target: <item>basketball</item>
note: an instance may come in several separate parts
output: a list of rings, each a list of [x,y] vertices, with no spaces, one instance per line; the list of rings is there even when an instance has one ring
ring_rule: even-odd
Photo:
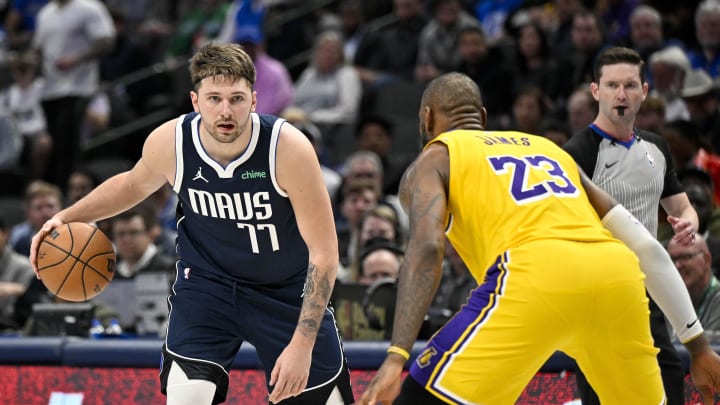
[[[112,280],[115,271],[116,257],[112,243],[106,235],[99,229],[89,224],[77,222],[72,222],[56,228],[44,238],[39,247],[37,258],[38,273],[41,280],[51,293],[65,300],[79,302],[88,300],[100,294]]]

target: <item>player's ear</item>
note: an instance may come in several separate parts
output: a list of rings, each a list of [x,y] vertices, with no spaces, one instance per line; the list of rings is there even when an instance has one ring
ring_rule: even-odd
[[[425,126],[425,131],[427,134],[431,134],[434,126],[434,115],[432,109],[428,106],[427,105],[423,107],[423,113],[422,111],[423,119],[421,125]]]
[[[191,102],[193,106],[194,111],[199,113],[198,102],[199,98],[198,93],[193,90],[191,90],[190,93]]]
[[[484,130],[486,128],[487,120],[487,111],[485,107],[481,107],[480,113],[481,115],[481,119],[482,123],[481,124]]]

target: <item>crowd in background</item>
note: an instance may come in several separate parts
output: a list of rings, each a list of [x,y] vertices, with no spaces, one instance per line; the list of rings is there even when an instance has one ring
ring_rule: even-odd
[[[34,303],[55,300],[34,277],[27,259],[32,235],[52,215],[83,196],[108,176],[126,169],[138,158],[147,130],[162,121],[190,111],[187,60],[203,44],[220,41],[241,43],[256,64],[257,112],[281,116],[302,130],[315,147],[334,206],[341,259],[338,283],[371,286],[398,276],[408,224],[396,196],[402,173],[421,148],[417,128],[417,108],[423,85],[444,72],[458,71],[469,75],[479,86],[491,118],[487,130],[517,130],[548,137],[560,145],[591,122],[597,114],[597,104],[589,90],[595,54],[608,46],[621,45],[637,50],[645,60],[645,79],[651,89],[637,116],[636,126],[662,135],[668,143],[674,164],[701,219],[703,263],[688,267],[686,259],[675,261],[695,301],[704,300],[720,267],[720,186],[720,98],[716,87],[720,76],[720,0],[688,1],[594,0],[343,0],[327,2],[292,0],[105,1],[95,0],[0,0],[0,197],[18,206],[0,205],[0,321],[5,329],[30,333],[26,326]],[[163,284],[165,296],[174,278],[175,195],[165,186],[137,208],[97,224],[115,243],[119,260],[116,278],[125,280],[130,292],[150,282]],[[461,306],[476,282],[448,243],[442,281],[427,323],[431,331]],[[121,317],[126,330],[161,335],[164,308],[115,308],[110,292],[105,302],[98,297],[107,317]],[[720,298],[711,302],[715,323],[703,322],[706,330],[720,329]],[[660,239],[668,240],[673,232],[660,228]],[[682,257],[681,247],[670,245],[671,254]],[[372,329],[363,316],[350,319]]]

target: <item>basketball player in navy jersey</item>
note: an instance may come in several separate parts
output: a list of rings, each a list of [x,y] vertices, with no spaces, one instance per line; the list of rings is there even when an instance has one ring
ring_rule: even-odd
[[[226,397],[229,371],[242,341],[252,343],[266,371],[270,403],[295,404],[347,404],[353,402],[347,367],[332,313],[327,307],[338,268],[338,249],[331,207],[316,154],[306,137],[297,129],[277,117],[255,114],[255,66],[241,47],[232,43],[202,47],[191,59],[190,70],[194,88],[190,93],[194,112],[162,124],[148,136],[139,162],[130,170],[109,179],[84,198],[51,218],[34,237],[31,258],[37,272],[37,249],[42,238],[55,227],[71,221],[89,222],[111,217],[141,202],[168,181],[179,196],[176,279],[168,301],[170,313],[160,378],[168,404],[189,405],[222,403]]]

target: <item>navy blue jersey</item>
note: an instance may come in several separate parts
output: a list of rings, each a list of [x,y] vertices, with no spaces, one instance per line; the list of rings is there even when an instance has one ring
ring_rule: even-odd
[[[274,116],[251,114],[252,125],[250,142],[241,155],[224,167],[210,157],[201,144],[200,135],[201,116],[195,112],[180,117],[176,130],[176,173],[174,189],[179,196],[177,252],[184,266],[192,271],[198,270],[218,273],[223,276],[229,275],[240,282],[256,284],[271,284],[304,279],[309,260],[308,249],[299,232],[295,216],[288,196],[279,186],[276,179],[276,151],[280,129],[285,121]]]

